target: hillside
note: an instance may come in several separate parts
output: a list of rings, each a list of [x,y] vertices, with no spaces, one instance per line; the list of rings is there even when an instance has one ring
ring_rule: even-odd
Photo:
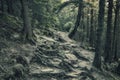
[[[19,42],[19,40],[14,41],[5,39],[0,41],[0,79],[3,80],[119,80],[119,77],[117,77],[109,72],[105,71],[102,72],[92,67],[92,64],[94,56],[94,52],[89,50],[86,50],[80,47],[81,42],[77,42],[68,38],[68,33],[66,32],[57,31],[53,29],[47,29],[50,31],[48,32],[52,34],[51,36],[46,35],[43,33],[45,35],[41,35],[41,31],[35,31],[35,35],[37,40],[35,45],[32,45],[28,43],[24,44],[24,43]]]

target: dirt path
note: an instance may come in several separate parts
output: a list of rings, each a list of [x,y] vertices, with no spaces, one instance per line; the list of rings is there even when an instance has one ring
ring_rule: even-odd
[[[109,75],[105,75],[102,72],[94,71],[91,72],[92,62],[94,57],[94,52],[88,50],[86,50],[80,47],[80,43],[70,39],[68,36],[68,33],[59,31],[53,31],[54,33],[53,36],[49,37],[48,36],[39,36],[39,35],[37,35],[37,45],[30,45],[30,44],[19,44],[19,43],[9,42],[7,41],[7,45],[6,46],[9,45],[7,48],[3,48],[1,51],[0,61],[3,61],[0,63],[0,72],[2,73],[0,74],[0,78],[1,78],[1,75],[5,74],[5,78],[7,77],[7,80],[16,80],[16,78],[21,78],[20,80],[117,80],[112,78]],[[19,76],[22,76],[23,77],[22,75],[26,76],[25,79],[21,78]],[[19,76],[16,76],[16,73],[18,75],[18,72],[19,72]],[[15,77],[15,79],[13,79],[13,76]],[[6,54],[4,54],[5,52]],[[1,72],[1,70],[3,71]]]
[[[38,56],[40,57],[35,57],[34,59],[39,58],[38,59],[34,61],[30,66],[30,72],[31,72],[30,74],[34,77],[30,79],[33,80],[34,80],[36,76],[36,80],[39,79],[46,80],[50,79],[48,80],[79,80],[79,79],[84,77],[84,74],[83,77],[81,73],[84,73],[87,74],[87,70],[90,70],[92,61],[93,59],[93,54],[94,56],[93,52],[88,51],[83,49],[80,47],[79,48],[79,43],[75,42],[77,41],[72,40],[68,37],[68,33],[58,31],[56,34],[57,36],[58,34],[57,38],[60,38],[65,41],[64,42],[56,41],[56,38],[54,39],[50,37],[47,37],[43,36],[42,39],[43,37],[42,41],[38,40],[39,41],[43,43],[45,43],[47,44],[43,46],[45,47],[51,46],[48,50],[49,50],[47,53],[46,50],[48,49],[46,48],[43,50],[43,54],[41,53],[38,52],[38,54],[42,54]],[[38,49],[42,49],[44,48],[39,46],[42,44],[39,44]],[[42,63],[38,61],[40,59],[44,61]],[[56,46],[55,48],[51,48],[51,47],[52,46]],[[46,58],[42,56],[46,56],[48,58]],[[81,78],[79,75],[81,74]],[[44,54],[46,52],[47,54]],[[52,58],[52,59],[50,58],[51,56]],[[51,52],[49,52],[50,51],[51,49]],[[43,60],[46,60],[47,61],[45,61]],[[55,51],[56,49],[56,53]],[[86,78],[87,80],[87,77]]]

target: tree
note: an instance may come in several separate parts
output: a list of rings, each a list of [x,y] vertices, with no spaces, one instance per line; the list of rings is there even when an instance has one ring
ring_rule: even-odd
[[[89,40],[90,46],[94,47],[94,36],[95,38],[94,33],[94,6],[92,6],[91,8],[90,15],[91,13],[91,17],[90,24],[91,22],[90,29],[90,35]],[[96,2],[94,1],[96,0],[92,0],[92,3]]]
[[[93,60],[93,66],[94,66],[99,69],[101,69],[101,55],[103,51],[102,46],[103,48],[102,43],[103,32],[104,26],[104,19],[105,5],[105,0],[99,0],[99,8],[98,21],[97,35],[96,45],[95,52],[94,62]]]
[[[113,60],[112,47],[112,14],[113,16],[112,12],[113,14],[112,8],[113,10],[113,0],[109,0],[108,3],[109,3],[108,6],[108,11],[107,24],[106,38],[105,47],[105,52],[104,50],[105,58],[105,62],[111,62]]]
[[[76,32],[78,27],[79,27],[82,15],[83,5],[83,0],[79,0],[78,13],[76,22],[74,28],[68,36],[71,38],[75,35],[75,31]]]
[[[1,7],[0,8],[2,14],[4,11],[4,0],[0,0]]]
[[[7,11],[9,14],[13,14],[14,13],[13,6],[13,0],[6,0],[7,6]]]
[[[86,28],[87,28],[85,24],[85,17],[86,13],[85,12],[85,7],[82,12],[82,13],[81,26],[80,24],[81,28],[82,32],[81,30],[82,33],[80,41],[81,39],[81,44],[82,46],[84,42],[85,44],[86,40],[86,36],[87,38],[86,32]]]
[[[114,24],[113,35],[113,39],[112,50],[112,54],[114,54],[114,56],[113,56],[115,61],[118,61],[118,58],[119,54],[118,56],[119,52],[119,32],[120,34],[119,29],[120,31],[119,24],[119,20],[120,14],[119,16],[120,8],[120,0],[118,0],[116,2],[115,13],[115,17],[114,21],[115,19]]]
[[[88,6],[87,11],[87,26],[86,24],[87,30],[87,36],[88,40],[86,41],[89,41],[90,31],[90,27],[89,29],[90,23],[90,14],[89,16],[90,12],[90,8]]]
[[[33,41],[32,35],[33,36],[32,32],[32,28],[30,19],[29,14],[28,1],[26,0],[21,0],[22,10],[23,19],[24,25],[23,32],[24,30],[23,35],[24,36],[23,39],[25,40],[34,42]]]

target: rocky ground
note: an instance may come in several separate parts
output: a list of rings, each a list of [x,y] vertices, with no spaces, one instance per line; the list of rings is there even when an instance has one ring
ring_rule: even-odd
[[[25,44],[21,44],[19,41],[19,40],[14,42],[5,40],[4,38],[0,40],[0,80],[120,80],[118,76],[106,71],[100,72],[102,71],[97,70],[92,67],[92,64],[94,56],[94,52],[92,51],[86,50],[80,47],[81,42],[77,42],[67,37],[68,33],[54,30],[51,30],[51,36],[46,35],[40,35],[40,33],[39,31],[35,31],[36,39],[36,45]],[[90,69],[93,68],[93,70]]]

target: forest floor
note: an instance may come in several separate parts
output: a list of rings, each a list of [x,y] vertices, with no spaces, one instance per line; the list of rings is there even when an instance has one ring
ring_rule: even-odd
[[[42,33],[41,32],[37,30],[35,31],[36,39],[36,45],[25,44],[21,44],[18,39],[18,41],[9,41],[1,38],[0,43],[0,80],[120,80],[119,77],[111,73],[106,71],[102,71],[102,72],[96,69],[91,70],[94,56],[94,52],[89,50],[84,49],[80,47],[80,42],[77,42],[68,38],[68,33],[66,32],[57,31],[52,29],[49,30],[53,33],[52,34],[51,36],[39,35]]]

